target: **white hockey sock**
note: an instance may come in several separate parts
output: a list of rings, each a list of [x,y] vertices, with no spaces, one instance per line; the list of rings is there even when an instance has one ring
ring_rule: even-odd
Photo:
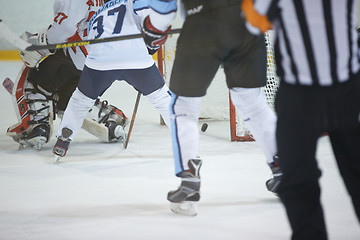
[[[199,134],[198,121],[201,101],[201,97],[193,97],[173,96],[173,100],[171,106],[171,132],[172,137],[173,147],[175,162],[175,168],[176,174],[180,173],[183,170],[187,170],[188,166],[187,164],[188,160],[197,158],[198,150]]]
[[[277,153],[276,136],[275,137],[276,123],[277,119],[274,112],[270,108],[267,104],[264,96],[262,93],[260,88],[234,88],[230,90],[231,95],[231,99],[238,113],[243,120],[246,126],[254,137],[256,141],[259,146],[263,151],[266,157],[267,162],[269,163],[273,161],[273,156]]]
[[[94,105],[95,99],[92,99],[88,97],[82,93],[76,88],[70,99],[60,124],[56,137],[57,137],[61,136],[61,132],[64,127],[71,129],[73,133],[70,137],[71,140],[73,140],[78,131],[81,127],[85,117],[89,109]]]
[[[170,92],[166,84],[163,87],[145,96],[146,97],[147,97],[151,104],[153,104],[160,114],[164,120],[165,124],[170,127],[169,104],[170,106],[171,97]]]

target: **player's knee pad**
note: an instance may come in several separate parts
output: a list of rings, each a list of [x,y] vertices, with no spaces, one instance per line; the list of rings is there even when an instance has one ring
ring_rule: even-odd
[[[178,96],[174,94],[170,105],[170,109],[171,117],[172,119],[177,116],[187,116],[185,117],[193,120],[198,121],[201,103],[201,97],[190,97]]]
[[[40,149],[42,145],[49,141],[52,133],[53,109],[53,99],[52,94],[43,89],[38,85],[31,83],[27,80],[27,68],[24,68],[21,73],[19,78],[16,82],[14,88],[13,95],[16,108],[15,110],[19,121],[18,123],[8,128],[7,135],[13,138],[17,142],[24,146],[34,147]]]
[[[156,106],[155,107],[159,112],[163,118],[166,125],[169,126],[170,122],[169,111],[169,105],[171,101],[171,94],[166,84],[163,87],[147,95],[146,96],[152,105]]]
[[[97,99],[93,107],[89,111],[85,118],[84,122],[82,126],[85,130],[97,137],[103,141],[107,142],[111,142],[121,140],[124,138],[125,133],[124,129],[129,122],[128,118],[126,116],[123,111],[118,108],[114,106],[109,104],[107,100],[101,101]]]

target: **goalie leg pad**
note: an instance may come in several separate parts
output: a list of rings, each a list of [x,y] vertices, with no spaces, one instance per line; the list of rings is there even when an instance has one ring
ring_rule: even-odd
[[[38,86],[27,81],[28,68],[24,67],[21,71],[18,79],[15,84],[13,93],[15,108],[19,122],[8,128],[7,135],[11,137],[23,147],[34,147],[37,149],[41,149],[42,145],[49,141],[52,131],[52,98],[51,94],[42,89]]]
[[[124,127],[114,122],[110,122],[110,121],[105,124],[99,123],[93,119],[86,116],[83,123],[82,128],[99,139],[104,142],[110,142],[123,141],[125,138],[125,134]]]
[[[105,123],[109,121],[111,121],[115,122],[120,125],[125,127],[129,122],[128,118],[125,115],[122,110],[121,110],[113,105],[110,105],[107,100],[101,101],[97,99],[94,105],[94,106],[96,110],[98,119],[96,120],[100,123]]]
[[[86,116],[82,126],[82,128],[91,134],[97,137],[101,140],[105,142],[110,142],[121,141],[125,139],[125,133],[124,128],[128,125],[129,121],[123,111],[118,108],[114,106],[109,104],[106,100],[102,101],[98,99],[90,110]]]

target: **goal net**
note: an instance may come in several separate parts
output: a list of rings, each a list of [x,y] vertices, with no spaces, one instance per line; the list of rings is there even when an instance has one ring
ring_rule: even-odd
[[[200,118],[218,120],[229,120],[231,141],[253,141],[251,134],[246,128],[244,123],[232,104],[230,99],[229,90],[227,87],[225,79],[225,75],[222,67],[220,67],[207,91],[207,94],[202,99],[200,114]],[[269,30],[265,35],[265,39],[267,51],[267,84],[262,90],[270,107],[274,110],[274,100],[278,85],[278,79],[276,75],[275,64],[272,45],[272,34]],[[158,66],[164,77],[166,82],[169,83],[173,64],[176,53],[176,45],[178,34],[174,34],[169,36],[165,44],[163,45],[158,54]],[[182,26],[176,20],[172,27],[174,29]]]

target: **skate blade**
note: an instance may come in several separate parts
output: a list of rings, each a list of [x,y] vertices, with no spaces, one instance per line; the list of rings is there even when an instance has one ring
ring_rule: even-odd
[[[170,202],[170,209],[175,213],[184,215],[189,216],[195,216],[198,214],[198,210],[196,202],[190,201],[185,201],[187,202],[182,202],[176,203]]]
[[[60,161],[61,157],[57,155],[55,155],[53,164],[57,164],[56,165],[60,163]]]
[[[29,140],[31,144],[32,144],[34,149],[39,150],[41,150],[42,146],[45,144],[47,139],[44,137],[37,137],[35,138],[34,138],[30,140]]]
[[[20,149],[29,148],[33,148],[37,150],[41,150],[42,146],[46,143],[47,138],[42,136],[38,136],[31,139],[26,140],[22,139],[19,140],[20,147],[18,148]]]
[[[31,148],[34,146],[27,141],[28,140],[19,139],[18,144],[19,142],[19,150],[28,149],[26,148]]]
[[[29,147],[25,144],[19,143],[18,151],[19,150],[23,150]]]
[[[124,149],[128,148],[127,147],[126,145],[127,139],[127,134],[125,133],[122,140],[122,144]]]

